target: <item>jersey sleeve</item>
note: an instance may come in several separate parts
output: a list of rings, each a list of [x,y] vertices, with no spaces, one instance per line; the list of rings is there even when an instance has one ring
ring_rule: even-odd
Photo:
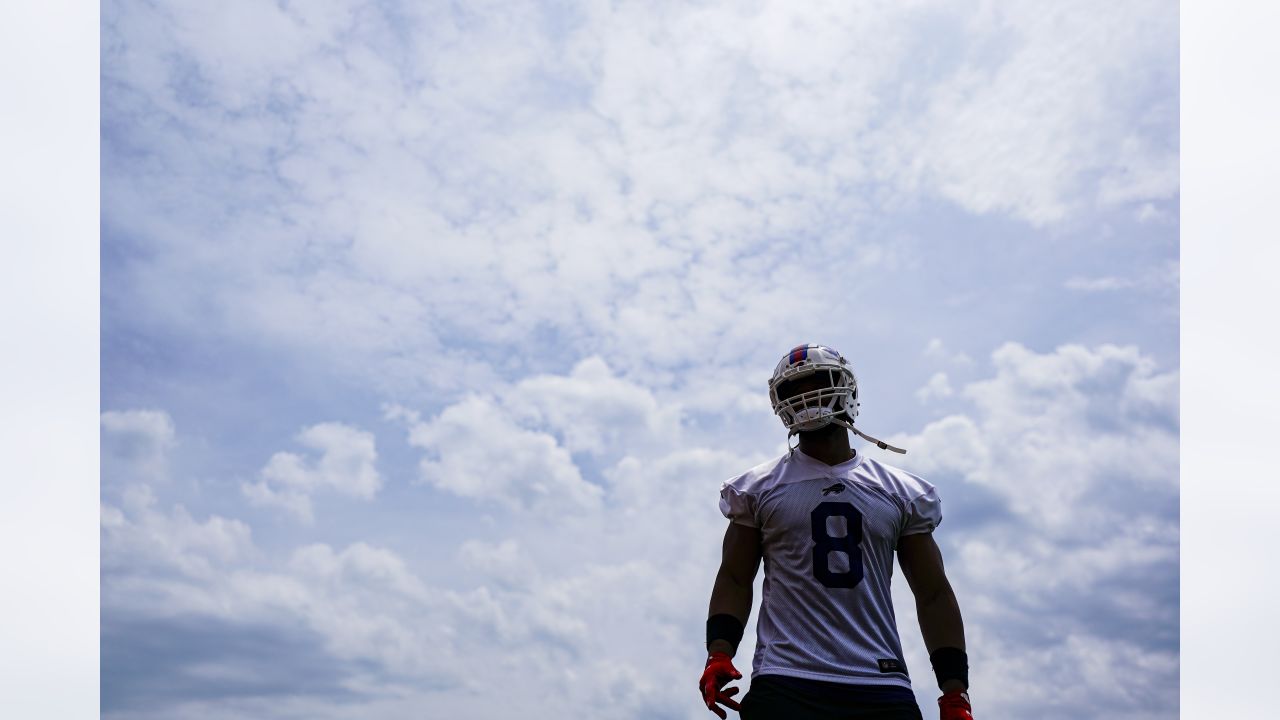
[[[757,466],[740,475],[722,483],[720,491],[719,509],[724,516],[735,523],[757,528],[761,526],[759,515],[760,497],[775,485],[777,468],[783,463],[787,456],[783,456]]]
[[[732,522],[758,528],[755,511],[756,507],[756,499],[752,494],[734,486],[736,481],[727,481],[721,485],[719,507],[723,515]]]
[[[940,499],[935,488],[930,484],[923,493],[910,500],[906,505],[906,518],[901,535],[908,535],[932,532],[940,523],[942,518]]]
[[[941,501],[936,488],[932,484],[913,474],[893,467],[887,479],[893,494],[897,497],[904,516],[900,535],[908,535],[932,532],[940,523],[942,518]]]

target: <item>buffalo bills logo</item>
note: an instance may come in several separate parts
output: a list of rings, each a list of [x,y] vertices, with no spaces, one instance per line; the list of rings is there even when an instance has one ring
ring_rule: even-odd
[[[823,489],[822,492],[824,496],[841,492],[845,489],[844,485],[840,483],[836,483],[832,485]]]

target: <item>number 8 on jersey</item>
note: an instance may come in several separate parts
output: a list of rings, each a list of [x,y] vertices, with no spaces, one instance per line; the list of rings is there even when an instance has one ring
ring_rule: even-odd
[[[814,544],[812,561],[814,577],[824,586],[830,588],[854,588],[862,581],[864,574],[861,545],[863,533],[863,519],[861,513],[849,502],[826,501],[817,505],[811,513],[811,525]],[[845,552],[849,559],[849,570],[844,572],[831,571],[829,564],[831,552]],[[828,533],[827,520],[832,517],[841,517],[845,519],[846,531],[845,535],[833,536]]]

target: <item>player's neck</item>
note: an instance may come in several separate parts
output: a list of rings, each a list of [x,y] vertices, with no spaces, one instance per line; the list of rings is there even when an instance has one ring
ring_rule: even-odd
[[[851,448],[849,441],[848,431],[842,426],[833,423],[815,431],[798,433],[800,451],[812,458],[828,465],[837,465],[854,458],[854,452]]]

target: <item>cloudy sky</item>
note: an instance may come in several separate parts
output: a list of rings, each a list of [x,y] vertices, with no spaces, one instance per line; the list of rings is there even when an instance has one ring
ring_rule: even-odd
[[[1176,3],[867,2],[863,3],[155,3],[112,0],[102,3],[102,704],[104,718],[709,718],[694,689],[704,656],[703,625],[725,521],[716,508],[719,482],[785,450],[785,430],[769,412],[764,383],[777,358],[798,342],[828,343],[849,356],[860,379],[863,429],[909,451],[905,457],[865,450],[937,484],[946,518],[937,533],[966,621],[975,709],[988,718],[1167,718],[1176,713],[1179,673],[1178,15]],[[894,585],[903,647],[926,718],[937,692],[905,584]],[[737,664],[750,666],[751,632]]]

